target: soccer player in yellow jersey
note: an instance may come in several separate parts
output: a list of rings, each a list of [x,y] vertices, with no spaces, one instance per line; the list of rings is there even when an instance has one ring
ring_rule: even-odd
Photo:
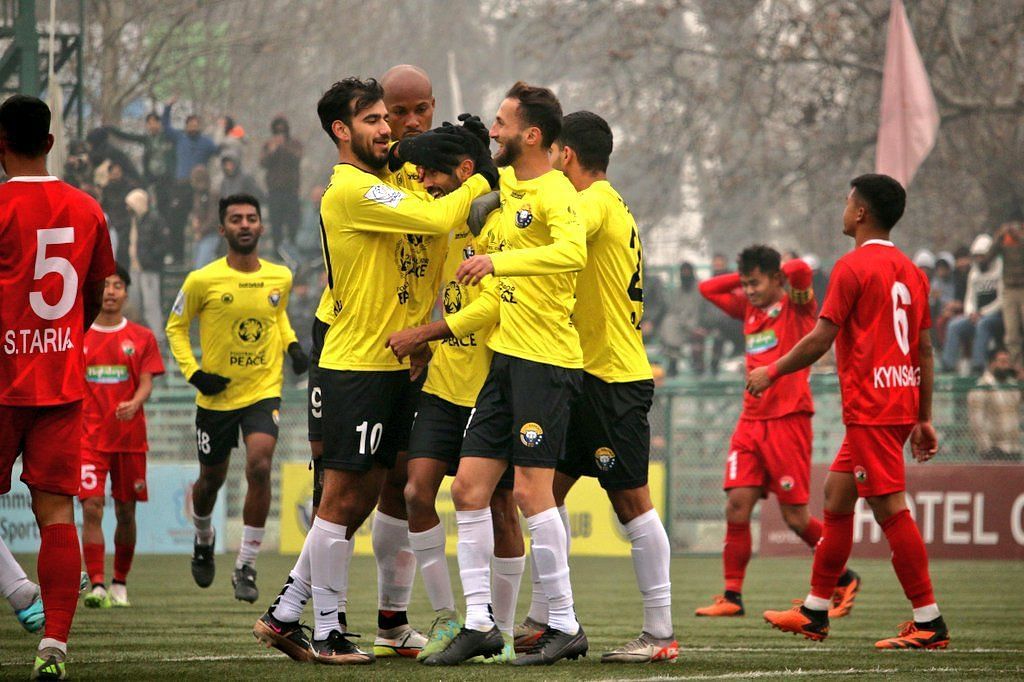
[[[496,278],[473,305],[438,322],[392,336],[388,341],[398,358],[415,351],[426,341],[452,336],[458,338],[496,323],[487,343],[494,354],[463,443],[459,468],[452,490],[457,512],[460,574],[467,603],[466,624],[447,649],[424,660],[426,664],[453,665],[474,656],[498,653],[504,644],[490,612],[490,560],[494,541],[489,504],[493,491],[510,461],[515,469],[514,498],[527,519],[538,575],[549,605],[548,627],[529,652],[513,661],[517,665],[550,664],[562,658],[576,658],[588,651],[587,639],[574,614],[565,528],[556,507],[552,489],[555,466],[563,450],[569,419],[569,402],[579,389],[583,364],[578,334],[571,321],[577,272],[586,264],[586,234],[577,217],[577,192],[565,176],[551,167],[549,150],[561,130],[561,105],[550,90],[518,82],[508,91],[498,110],[490,135],[500,146],[494,162],[506,167],[500,179],[500,209],[491,239],[498,246],[464,261],[455,273],[460,282],[474,284],[490,274]]]
[[[296,373],[303,373],[309,364],[285,313],[293,280],[288,268],[259,259],[258,243],[263,231],[259,201],[250,195],[238,194],[220,199],[220,231],[228,245],[228,256],[188,274],[175,301],[166,326],[167,338],[183,376],[197,388],[196,434],[200,474],[192,491],[193,519],[196,531],[191,571],[198,586],[206,588],[213,582],[215,531],[211,524],[211,513],[228,471],[230,451],[237,446],[240,429],[245,443],[247,490],[243,513],[243,537],[232,580],[236,598],[252,603],[257,599],[255,560],[260,548],[271,499],[270,469],[278,432],[283,356],[287,350]],[[198,318],[202,361],[197,363],[192,351],[188,328]]]
[[[294,569],[278,600],[253,627],[256,637],[301,661],[314,659],[331,664],[370,663],[374,658],[353,645],[338,618],[339,593],[346,593],[351,538],[377,503],[385,470],[392,467],[411,425],[414,393],[409,363],[397,361],[384,345],[388,334],[407,325],[409,294],[405,272],[407,253],[403,248],[406,234],[443,235],[465,222],[471,201],[497,183],[497,172],[484,151],[479,151],[475,175],[448,196],[433,202],[385,182],[390,140],[382,89],[376,81],[348,78],[333,85],[317,104],[322,126],[337,147],[339,160],[321,204],[322,239],[332,296],[339,305],[325,337],[319,363],[322,396],[324,491],[297,567],[309,563],[309,589],[294,578],[300,571]],[[399,142],[403,160],[444,147],[446,136],[425,134]],[[315,619],[313,642],[307,641],[297,620],[311,592]],[[418,358],[417,374],[426,358]]]
[[[584,362],[583,389],[572,405],[565,458],[559,462],[554,483],[555,498],[562,512],[567,494],[581,475],[597,477],[631,543],[634,568],[644,607],[643,630],[638,638],[602,656],[602,662],[638,663],[676,660],[679,651],[671,620],[670,548],[667,533],[652,502],[648,482],[650,435],[648,416],[655,388],[640,329],[643,310],[643,255],[637,225],[625,203],[605,177],[613,145],[612,130],[600,116],[583,110],[564,116],[561,133],[553,148],[553,166],[562,170],[579,192],[580,215],[587,232],[588,263],[577,279],[574,322],[579,332]],[[545,622],[546,614],[535,601],[526,623]]]

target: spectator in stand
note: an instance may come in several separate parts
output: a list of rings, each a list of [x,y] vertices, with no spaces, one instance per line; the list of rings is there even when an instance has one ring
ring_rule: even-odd
[[[69,155],[64,166],[63,180],[75,187],[87,191],[94,186],[93,179],[94,169],[90,162],[88,144],[80,139],[70,142],[69,149]]]
[[[970,250],[967,246],[959,246],[954,253],[955,258],[953,275],[954,279],[955,291],[954,296],[955,302],[959,302],[960,308],[954,312],[958,314],[963,312],[963,304],[966,297],[967,284],[970,272],[973,265],[973,259]]]
[[[172,108],[178,98],[174,97],[167,101],[161,120],[164,131],[175,143],[175,180],[168,205],[162,208],[164,215],[171,233],[172,259],[180,263],[184,256],[185,228],[192,202],[191,173],[196,166],[206,167],[209,161],[218,151],[217,144],[207,136],[201,133],[201,119],[195,114],[187,116],[184,130],[173,128],[171,121]]]
[[[1021,413],[1021,384],[1015,379],[1016,371],[1006,350],[999,349],[991,353],[988,368],[968,395],[968,414],[971,431],[983,460],[1020,461],[1022,450]]]
[[[680,286],[669,302],[668,309],[659,329],[659,333],[664,353],[668,361],[667,375],[672,378],[678,374],[678,362],[686,353],[690,354],[693,370],[698,375],[704,374],[704,341],[709,332],[701,325],[701,309],[705,303],[697,287],[697,281],[693,265],[684,261],[679,268]]]
[[[929,282],[932,280],[936,265],[936,258],[933,252],[927,249],[919,249],[915,254],[912,261],[918,268],[924,272]]]
[[[125,175],[124,170],[119,161],[109,159],[104,162],[106,178],[105,182],[99,183],[101,188],[101,206],[107,217],[108,227],[118,234],[118,248],[115,252],[115,259],[120,263],[128,262],[128,249],[129,241],[128,237],[131,221],[131,217],[126,201],[127,194],[137,186],[137,182],[130,181]]]
[[[209,171],[204,166],[198,166],[193,169],[190,180],[192,203],[188,218],[194,240],[193,251],[193,269],[198,269],[216,260],[221,240],[219,234],[219,199],[212,190]]]
[[[128,235],[128,249],[131,279],[134,286],[129,288],[129,298],[133,308],[141,314],[141,321],[153,332],[162,351],[167,348],[163,327],[165,322],[160,300],[161,278],[168,241],[167,231],[151,200],[149,193],[138,187],[129,192],[125,200],[130,216],[130,227]]]
[[[112,126],[107,129],[111,135],[123,140],[141,145],[142,149],[142,180],[150,195],[151,200],[155,195],[157,206],[165,207],[170,203],[176,168],[176,144],[174,139],[165,131],[160,118],[155,112],[150,112],[145,118],[145,134],[131,133]],[[141,287],[136,286],[129,291],[133,291]]]
[[[651,345],[657,338],[657,333],[664,318],[667,310],[667,297],[662,279],[656,274],[645,272],[643,286],[643,317],[641,323],[641,328],[645,345]]]
[[[1024,346],[1022,330],[1024,323],[1024,227],[1019,220],[1004,222],[995,234],[990,257],[1002,259],[1002,284],[1003,315],[1005,330],[1005,341],[1012,367],[1024,377]]]
[[[943,371],[951,372],[956,371],[962,349],[965,344],[972,344],[969,357],[971,373],[980,375],[984,369],[984,362],[991,343],[1001,344],[1003,332],[1002,299],[1002,258],[990,254],[993,242],[992,237],[986,234],[979,234],[972,243],[970,250],[973,261],[968,277],[962,315],[956,317],[950,322],[942,356]]]
[[[325,190],[323,185],[318,184],[313,187],[307,195],[307,199],[302,206],[302,226],[295,238],[297,247],[304,258],[320,258],[322,254],[320,227],[320,203]]]
[[[241,158],[234,149],[224,151],[221,157],[221,166],[223,174],[218,191],[219,196],[225,197],[240,194],[245,194],[253,196],[262,201],[263,194],[256,180],[249,174],[242,170]]]
[[[265,182],[267,190],[270,225],[275,248],[279,248],[285,243],[295,243],[296,235],[300,220],[299,194],[300,190],[300,168],[303,151],[301,143],[290,137],[290,126],[286,117],[278,115],[271,123],[271,138],[262,146],[260,164],[265,170]]]
[[[108,129],[104,128],[97,128],[89,132],[86,138],[90,163],[94,169],[99,166],[105,161],[116,163],[121,167],[123,176],[135,186],[140,182],[141,178],[134,164],[128,154],[110,142]]]
[[[955,283],[953,273],[953,266],[955,259],[950,252],[940,252],[936,257],[934,273],[930,281],[930,309],[932,317],[936,343],[941,346],[945,338],[946,321],[943,321],[944,312],[955,300]]]

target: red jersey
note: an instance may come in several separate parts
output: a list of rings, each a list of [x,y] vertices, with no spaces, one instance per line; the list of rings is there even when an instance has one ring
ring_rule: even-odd
[[[811,291],[812,271],[803,260],[788,261],[782,268],[801,303],[785,293],[780,301],[765,309],[752,306],[740,288],[740,276],[736,273],[721,275],[700,283],[699,287],[702,295],[733,318],[744,320],[747,371],[774,363],[800,341],[815,326],[817,306]],[[775,419],[794,413],[813,414],[814,408],[809,382],[810,367],[779,378],[759,399],[745,392],[742,418],[753,420]]]
[[[52,176],[12,178],[0,186],[0,406],[51,406],[82,400],[84,393],[84,310],[82,290],[114,273],[115,267],[105,217],[95,199]]]
[[[829,286],[820,316],[841,327],[835,345],[842,397],[844,423],[866,425],[904,425],[916,423],[918,419],[920,379],[919,339],[921,330],[930,329],[929,284],[925,274],[889,241],[871,239],[838,261],[831,275]]]
[[[86,380],[87,392],[83,407],[84,434],[82,443],[84,448],[101,452],[122,453],[148,451],[144,410],[140,408],[132,420],[124,421],[117,419],[115,411],[118,404],[131,399],[137,390],[142,372],[156,376],[163,374],[165,370],[154,336],[150,330],[123,318],[121,324],[111,327],[93,325],[85,335]]]

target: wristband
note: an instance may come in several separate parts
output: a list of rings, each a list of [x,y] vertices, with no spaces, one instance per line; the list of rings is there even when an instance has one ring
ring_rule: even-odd
[[[774,382],[777,378],[779,374],[777,363],[773,361],[768,367],[768,376],[770,380]]]

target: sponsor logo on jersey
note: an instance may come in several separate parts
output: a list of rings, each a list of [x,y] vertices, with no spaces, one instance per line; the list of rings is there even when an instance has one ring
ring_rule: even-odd
[[[781,477],[780,482],[780,486],[783,491],[791,491],[795,484],[795,480],[789,475]]]
[[[86,369],[86,380],[91,383],[106,384],[112,384],[121,383],[129,380],[129,373],[127,365],[89,365]]]
[[[747,354],[754,355],[762,353],[775,348],[778,344],[778,340],[774,329],[769,329],[764,331],[753,334],[746,335],[746,350]]]
[[[525,229],[533,222],[533,216],[529,205],[525,203],[515,214],[515,222],[518,228]]]
[[[456,281],[450,281],[446,286],[443,293],[443,303],[444,309],[447,314],[452,314],[461,310],[463,301],[462,290],[461,286]]]
[[[232,293],[224,293],[221,298],[221,302],[226,305],[233,303],[234,299]]]
[[[237,284],[240,289],[254,289],[263,288],[265,284],[263,281],[241,281]]]
[[[595,464],[600,471],[607,472],[613,469],[616,463],[616,455],[612,449],[605,447],[601,447],[594,451],[594,458]]]
[[[543,440],[543,430],[540,425],[532,422],[527,422],[519,429],[520,440],[523,445],[530,448],[535,447],[541,444]]]
[[[425,276],[429,261],[427,246],[421,235],[408,235],[397,240],[395,251],[395,261],[399,270],[404,276],[420,278]]]
[[[280,302],[281,298],[281,293],[279,289],[273,289],[268,296],[268,301],[272,307],[277,307]]]
[[[859,465],[854,468],[854,475],[857,482],[863,483],[867,481],[868,475],[866,469],[862,466]]]
[[[396,208],[406,196],[403,192],[393,187],[383,184],[371,186],[364,195],[365,198],[370,200],[392,208]]]
[[[520,199],[524,198],[525,194],[525,192],[519,190],[515,190],[515,191],[510,192],[511,196],[515,199]]]
[[[135,355],[135,346],[133,342],[129,339],[122,342],[121,349],[124,354],[129,357]]]
[[[498,290],[501,301],[512,304],[516,304],[518,303],[515,297],[515,285],[507,282],[503,279],[499,281]]]
[[[263,334],[263,324],[259,319],[253,318],[247,318],[242,320],[237,321],[235,325],[235,332],[238,338],[245,343],[253,344],[258,342],[261,338]]]

